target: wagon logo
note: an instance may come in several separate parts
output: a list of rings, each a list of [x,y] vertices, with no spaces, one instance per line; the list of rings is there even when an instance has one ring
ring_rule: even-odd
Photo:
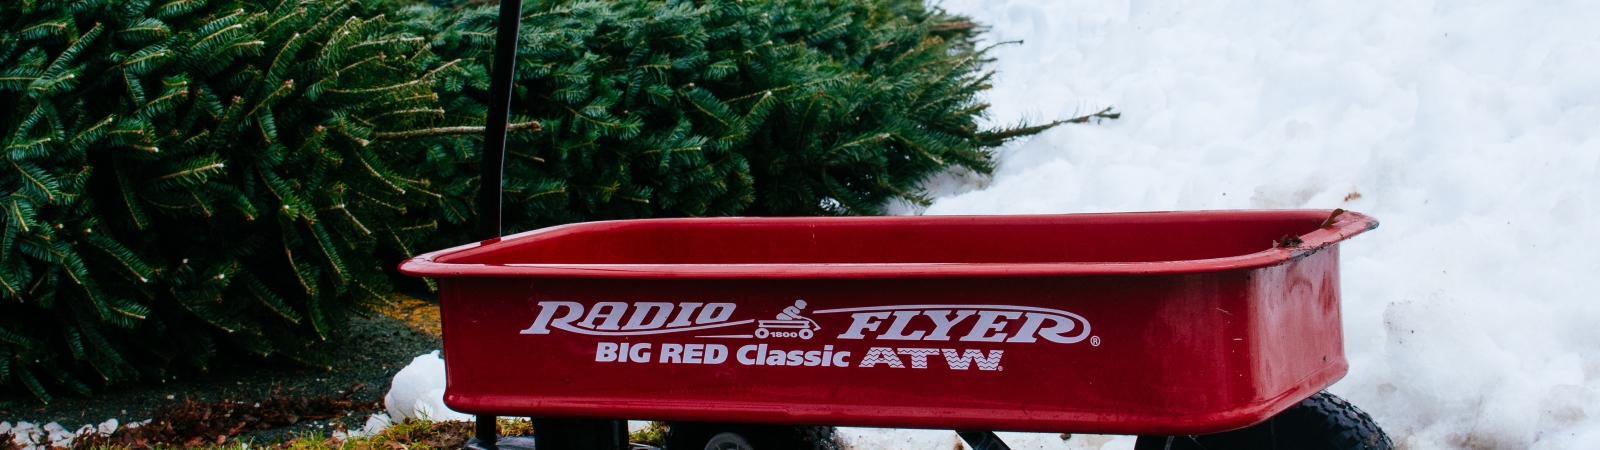
[[[764,339],[770,337],[776,337],[780,338],[795,337],[803,339],[811,339],[817,330],[822,329],[815,321],[800,314],[807,304],[804,300],[796,300],[794,305],[786,308],[780,313],[776,315],[776,320],[762,320],[758,322],[758,327],[753,334],[754,338]]]
[[[1086,319],[1076,314],[1059,310],[1035,307],[1000,305],[902,305],[818,310],[816,314],[849,313],[852,322],[837,339],[862,339],[924,341],[948,341],[957,336],[959,341],[983,342],[1034,343],[1040,338],[1051,342],[1067,344],[1080,342],[1089,337],[1090,325]],[[965,333],[956,332],[959,325],[965,329]],[[1012,325],[1021,322],[1020,326],[1013,329]]]
[[[520,334],[550,334],[552,329],[595,336],[633,336],[713,330],[709,333],[694,333],[697,338],[726,339],[812,338],[824,330],[818,321],[806,316],[848,315],[849,322],[834,339],[844,340],[939,341],[1030,343],[1044,341],[1067,344],[1080,342],[1090,337],[1090,324],[1084,317],[1066,311],[1037,307],[1002,305],[898,305],[829,309],[806,312],[807,301],[797,300],[769,320],[732,320],[737,305],[733,303],[599,302],[590,307],[572,301],[543,301],[538,303],[538,317]],[[753,328],[724,329],[755,324]]]
[[[614,336],[648,335],[720,328],[748,324],[755,320],[729,321],[736,307],[734,303],[709,303],[687,302],[676,303],[654,302],[600,302],[588,309],[581,303],[566,301],[543,301],[538,303],[540,313],[529,328],[522,330],[520,334],[549,334],[551,328],[587,335]]]

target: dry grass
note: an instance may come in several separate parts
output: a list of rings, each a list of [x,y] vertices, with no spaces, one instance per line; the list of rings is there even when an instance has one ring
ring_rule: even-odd
[[[379,310],[382,314],[401,321],[411,328],[428,333],[434,336],[442,336],[440,313],[438,305],[399,293],[391,295],[390,304]]]
[[[138,443],[118,442],[115,438],[76,445],[74,450],[134,450],[157,449],[218,450],[259,450],[266,449],[291,450],[459,450],[473,434],[474,426],[473,422],[438,422],[409,420],[394,425],[376,435],[343,439],[335,439],[319,432],[274,444],[239,442],[216,443],[209,440],[192,440],[174,444],[149,441]],[[534,431],[530,420],[502,419],[496,424],[501,436],[532,436]],[[666,429],[663,424],[656,422],[649,427],[631,435],[629,440],[657,446],[662,445]],[[11,440],[0,441],[0,450],[11,450],[16,447],[6,447]],[[0,435],[4,439],[10,436]]]
[[[640,443],[658,447],[664,447],[667,428],[664,422],[651,422],[647,427],[637,432],[630,433],[630,442]]]
[[[77,438],[73,444],[74,450],[107,447],[126,448],[183,447],[188,448],[222,444],[234,436],[252,431],[292,425],[305,420],[320,420],[347,416],[356,411],[377,409],[380,405],[371,401],[355,401],[343,398],[319,397],[306,398],[211,402],[186,401],[156,409],[150,422],[138,427],[122,427],[109,436],[90,435]]]
[[[458,450],[473,435],[473,422],[439,422],[410,420],[396,424],[373,436],[337,439],[318,431],[277,443],[227,441],[233,436],[256,429],[292,424],[298,421],[335,417],[356,409],[376,409],[376,405],[357,405],[341,399],[311,399],[307,400],[281,400],[263,404],[230,402],[214,403],[189,402],[158,411],[148,427],[120,430],[109,437],[92,437],[77,440],[71,450],[134,450],[157,449],[216,450],[259,450],[271,448],[281,450]],[[438,306],[426,301],[396,293],[391,303],[379,312],[405,323],[408,327],[437,336],[441,334]],[[533,430],[530,420],[502,419],[497,424],[501,436],[532,436]],[[666,426],[653,422],[650,427],[630,436],[630,441],[662,446]],[[12,444],[9,435],[0,434],[0,450],[21,450]]]

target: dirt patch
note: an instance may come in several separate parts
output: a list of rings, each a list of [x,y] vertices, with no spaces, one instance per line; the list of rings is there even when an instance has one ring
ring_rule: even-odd
[[[397,295],[392,298],[392,304],[383,310],[383,314],[400,321],[411,328],[437,337],[442,335],[440,311],[437,303],[431,302],[405,295]]]
[[[81,437],[74,441],[73,448],[77,450],[99,448],[109,445],[124,448],[148,448],[160,446],[196,447],[205,444],[219,444],[244,433],[296,424],[303,420],[319,420],[350,416],[353,412],[380,408],[378,402],[322,397],[291,399],[267,399],[256,401],[216,402],[200,402],[186,401],[180,404],[163,407],[155,412],[150,422],[134,427],[122,427],[109,436],[91,435]]]
[[[158,411],[182,408],[187,404],[237,404],[243,400],[254,406],[256,399],[283,401],[324,398],[350,402],[361,406],[342,416],[304,415],[290,425],[260,430],[259,426],[243,428],[235,438],[264,443],[289,440],[298,435],[329,434],[336,428],[359,428],[369,414],[382,411],[381,401],[395,374],[417,356],[441,348],[437,306],[427,300],[397,294],[393,305],[374,317],[353,319],[344,339],[327,347],[335,362],[332,368],[309,368],[287,361],[259,360],[215,367],[212,371],[172,379],[118,387],[86,397],[59,397],[50,404],[40,404],[32,398],[0,398],[0,421],[14,423],[26,421],[38,424],[57,422],[69,431],[115,418],[124,425],[155,418]]]

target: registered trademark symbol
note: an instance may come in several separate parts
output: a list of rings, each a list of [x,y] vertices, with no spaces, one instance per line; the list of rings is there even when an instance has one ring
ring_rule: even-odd
[[[1098,347],[1101,343],[1101,339],[1097,336],[1091,336],[1090,341],[1090,345]]]

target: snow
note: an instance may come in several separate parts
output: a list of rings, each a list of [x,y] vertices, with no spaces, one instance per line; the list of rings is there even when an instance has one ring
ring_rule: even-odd
[[[52,447],[59,448],[70,448],[76,438],[91,435],[110,436],[119,426],[117,419],[110,419],[97,425],[85,425],[74,431],[69,431],[57,422],[51,422],[41,426],[25,421],[18,422],[14,425],[10,422],[0,422],[0,435],[9,435],[12,445],[20,450],[46,450]],[[130,428],[141,425],[146,422],[128,424]]]
[[[384,400],[388,414],[384,421],[393,420],[418,419],[441,421],[464,421],[471,420],[472,416],[451,410],[442,402],[446,384],[444,362],[439,355],[439,351],[436,350],[428,354],[420,355],[395,375],[389,392],[385,395]]]
[[[995,123],[1070,117],[1115,105],[1122,119],[1059,128],[1005,149],[992,180],[947,173],[928,182],[940,197],[925,212],[899,204],[902,214],[1005,214],[1268,208],[1346,208],[1376,216],[1384,226],[1343,245],[1344,314],[1350,374],[1331,389],[1373,415],[1402,449],[1512,448],[1600,448],[1600,302],[1595,302],[1600,243],[1587,225],[1600,218],[1600,27],[1600,2],[1560,1],[1527,2],[1382,0],[1228,1],[945,0],[941,6],[993,26],[988,41],[1025,41],[996,48],[998,81],[989,96]],[[895,448],[948,448],[935,431]],[[1112,441],[1101,448],[1129,448],[1132,442]]]
[[[388,414],[375,414],[368,419],[363,429],[350,432],[345,436],[356,437],[375,435],[390,426],[394,422],[409,419],[422,419],[438,421],[472,421],[473,416],[450,410],[443,402],[443,394],[446,387],[446,375],[444,363],[439,355],[440,351],[435,351],[419,356],[397,373],[384,400]],[[638,432],[647,428],[650,421],[629,421],[629,433]]]
[[[343,440],[373,436],[378,434],[394,424],[388,413],[378,413],[370,415],[361,428],[347,431],[334,431],[330,436],[337,440]]]

